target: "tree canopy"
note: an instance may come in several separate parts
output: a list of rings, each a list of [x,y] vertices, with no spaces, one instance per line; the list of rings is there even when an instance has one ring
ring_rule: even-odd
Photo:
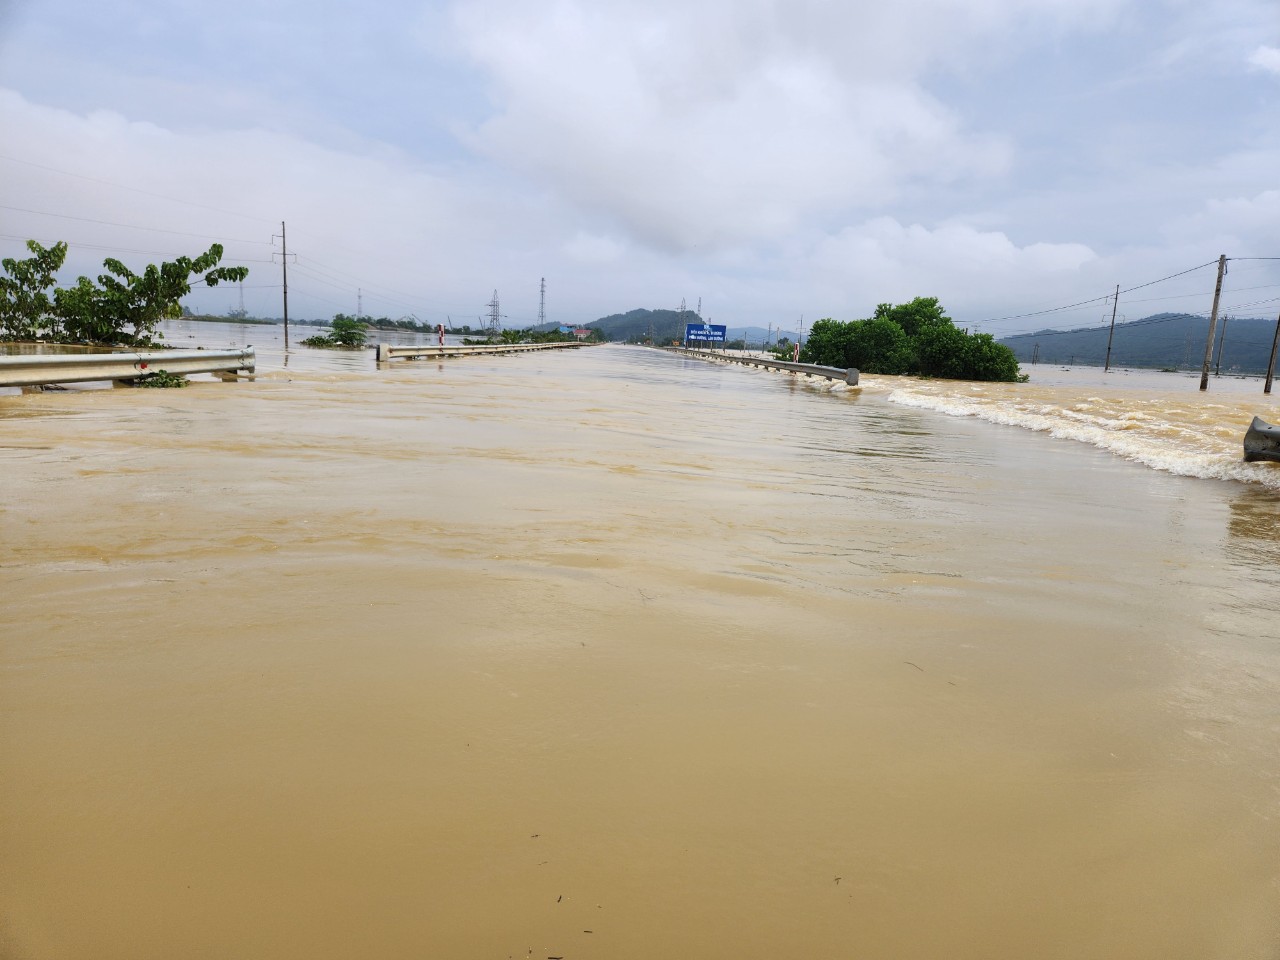
[[[63,265],[67,251],[66,242],[59,242],[47,249],[34,240],[28,240],[26,246],[33,256],[24,260],[6,258],[0,261],[6,276],[0,276],[0,336],[11,339],[34,339],[49,325],[48,321],[53,318],[53,302],[47,291],[53,286],[56,273]]]
[[[801,353],[803,362],[854,368],[870,374],[910,374],[955,379],[1015,382],[1020,379],[1017,360],[1012,352],[987,334],[971,334],[956,327],[935,297],[919,297],[903,305],[879,304],[871,318],[844,322],[827,318],[815,322]]]
[[[65,261],[67,246],[62,241],[47,249],[32,240],[26,243],[33,256],[24,260],[7,258],[0,262],[6,275],[0,278],[0,337],[8,339],[37,339],[115,343],[148,343],[158,336],[156,328],[161,320],[181,316],[180,299],[191,291],[192,283],[202,281],[210,288],[223,281],[243,280],[249,272],[247,267],[218,267],[224,248],[216,243],[195,259],[181,256],[172,261],[149,265],[136,274],[119,260],[107,257],[97,284],[82,275],[70,288],[54,288],[55,275]]]

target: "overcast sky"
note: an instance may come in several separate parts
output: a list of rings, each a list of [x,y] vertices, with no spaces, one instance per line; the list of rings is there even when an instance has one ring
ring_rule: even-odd
[[[242,295],[251,314],[280,315],[280,267],[272,264],[272,236],[288,223],[290,317],[356,313],[359,289],[365,315],[474,322],[497,288],[508,327],[536,322],[544,276],[547,319],[575,323],[638,307],[701,306],[711,322],[794,328],[801,319],[867,317],[878,302],[937,295],[959,324],[997,334],[1109,320],[1109,305],[1020,317],[1159,279],[1229,255],[1226,309],[1274,318],[1280,298],[1280,262],[1244,258],[1280,257],[1280,4],[1273,0],[866,0],[536,0],[187,2],[0,0],[0,256],[22,256],[25,238],[71,243],[67,281],[115,256],[134,266],[224,243],[227,262],[252,267]],[[1165,310],[1208,312],[1215,272],[1210,267],[1120,297],[1120,316],[1132,319]],[[239,306],[236,286],[191,295],[189,306],[218,314]]]

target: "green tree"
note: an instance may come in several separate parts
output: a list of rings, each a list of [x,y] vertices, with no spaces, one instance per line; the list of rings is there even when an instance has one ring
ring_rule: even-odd
[[[104,259],[105,273],[98,278],[102,290],[98,305],[113,318],[122,340],[124,323],[134,328],[128,338],[136,344],[154,339],[156,327],[161,320],[181,316],[180,299],[190,293],[193,281],[203,280],[207,286],[213,287],[222,281],[238,281],[247,278],[248,267],[218,267],[224,248],[216,242],[204,253],[194,259],[183,257],[159,265],[149,264],[141,274],[135,274],[118,260],[111,258]]]
[[[1016,358],[1011,350],[985,334],[972,335],[955,327],[935,297],[921,297],[901,305],[879,304],[871,319],[841,322],[826,318],[815,323],[802,355],[804,361],[834,366],[855,367],[866,373],[893,374],[915,374],[955,379],[1014,381],[1021,379]]]
[[[851,324],[837,321],[831,318],[824,318],[814,322],[811,328],[802,354],[804,362],[832,366],[847,366],[846,357],[853,336]]]
[[[843,323],[830,320],[816,322],[801,356],[803,361],[841,367],[854,367],[866,373],[895,375],[912,372],[915,365],[915,357],[910,339],[900,325],[885,316]],[[819,336],[815,344],[815,332]]]
[[[899,325],[909,337],[914,339],[926,330],[953,325],[952,321],[945,313],[936,297],[917,297],[908,303],[894,306],[883,302],[877,306],[872,319],[887,319]]]
[[[890,319],[874,317],[868,320],[856,321],[852,324],[853,332],[845,362],[840,366],[853,367],[869,373],[896,375],[912,372],[915,365],[914,351],[909,337],[899,324]]]
[[[54,276],[64,263],[68,245],[61,241],[46,249],[34,240],[27,240],[26,247],[35,256],[22,260],[7,257],[0,262],[7,276],[0,277],[0,337],[7,339],[33,339],[43,334],[58,336],[58,319],[53,313],[53,301],[47,292],[54,283]]]
[[[928,328],[916,337],[915,344],[919,373],[928,376],[952,379],[966,379],[969,362],[969,347],[967,334],[949,323]]]
[[[329,337],[335,345],[354,347],[363,347],[366,340],[366,327],[364,323],[355,317],[343,314],[338,314],[334,316],[331,326],[332,332]]]
[[[63,325],[63,332],[67,340],[100,343],[115,343],[121,339],[121,333],[115,317],[103,297],[103,291],[86,277],[80,276],[75,287],[55,289],[55,310]]]
[[[967,334],[967,366],[965,379],[1011,382],[1025,381],[1027,377],[1019,373],[1019,364],[1011,349],[1004,345],[996,342],[991,334]]]
[[[222,281],[243,280],[248,274],[248,267],[217,267],[224,250],[216,243],[195,259],[180,257],[174,261],[148,265],[141,274],[136,274],[115,258],[104,259],[105,273],[99,276],[97,285],[82,275],[74,287],[54,290],[54,311],[62,327],[62,334],[66,339],[108,343],[150,343],[157,337],[156,328],[161,320],[182,316],[181,298],[190,292],[192,283],[202,281],[211,288]],[[132,332],[126,332],[126,325],[132,326]]]

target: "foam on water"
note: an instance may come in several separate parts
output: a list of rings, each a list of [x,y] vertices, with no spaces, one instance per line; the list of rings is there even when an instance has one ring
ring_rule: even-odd
[[[1021,392],[1015,387],[980,387],[964,384],[923,383],[891,389],[887,398],[891,403],[1048,433],[1054,437],[1087,443],[1147,466],[1181,476],[1240,481],[1280,492],[1280,467],[1266,463],[1245,463],[1242,458],[1242,438],[1248,419],[1245,410],[1235,403],[1171,404],[1160,394],[1142,395],[1093,396],[1070,402],[1060,399],[1048,402],[1038,391]]]

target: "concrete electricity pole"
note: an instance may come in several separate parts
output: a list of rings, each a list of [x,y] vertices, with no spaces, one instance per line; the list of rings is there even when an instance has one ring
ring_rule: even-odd
[[[1204,392],[1208,387],[1210,365],[1212,361],[1215,330],[1216,326],[1222,285],[1225,272],[1227,259],[1224,255],[1220,255],[1214,296],[1202,369],[1202,375],[1199,389]]]
[[[283,304],[284,336],[284,347],[287,352],[289,347],[288,304],[287,267],[288,258],[285,221],[281,222],[281,253]]]
[[[1116,317],[1116,311],[1118,307],[1119,284],[1117,284],[1113,307],[1107,350],[1104,365],[1104,372],[1109,371],[1109,364],[1112,348],[1112,342]]]

